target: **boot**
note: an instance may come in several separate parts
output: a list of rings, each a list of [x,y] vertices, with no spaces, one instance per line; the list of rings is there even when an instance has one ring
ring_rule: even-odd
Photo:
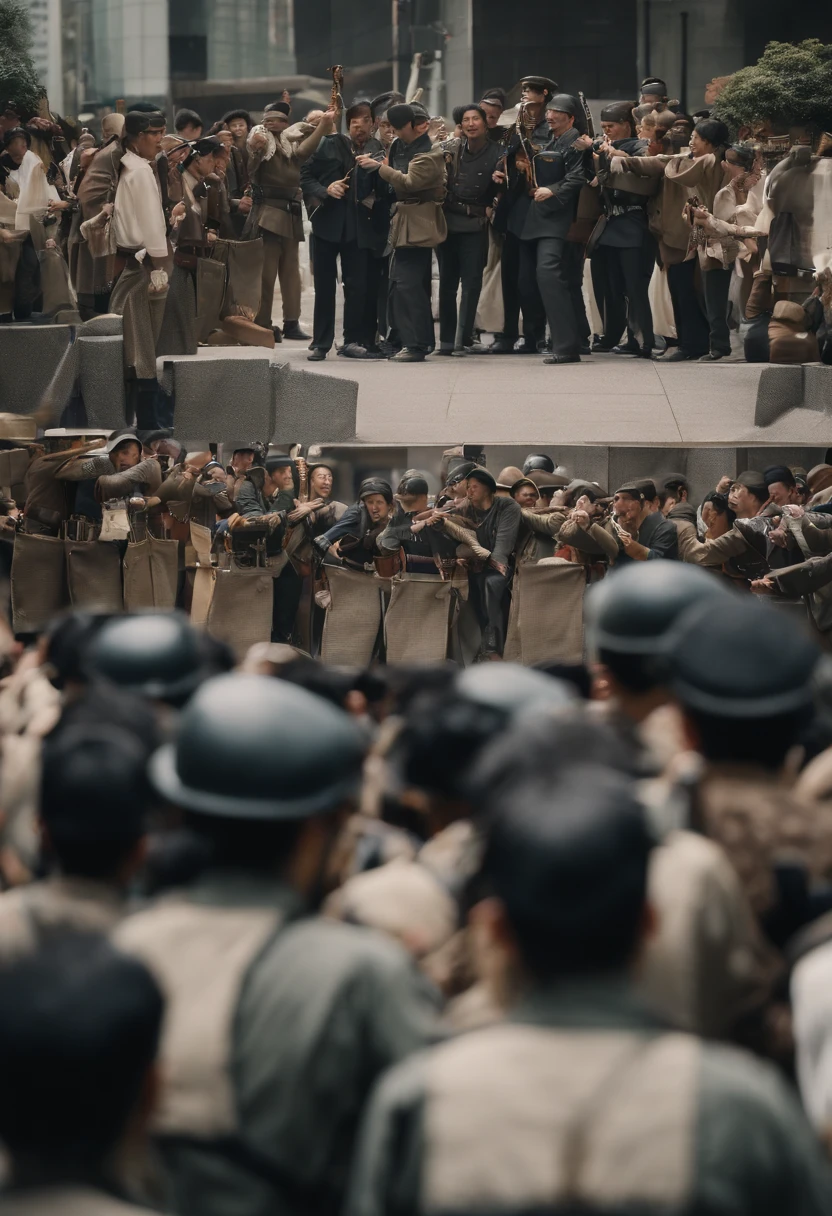
[[[284,321],[283,334],[283,338],[289,340],[295,340],[310,341],[312,336],[301,329],[300,324],[298,320]]]

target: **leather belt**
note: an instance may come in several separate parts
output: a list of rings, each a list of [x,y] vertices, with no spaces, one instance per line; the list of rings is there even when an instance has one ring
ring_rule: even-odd
[[[468,203],[455,199],[447,198],[444,204],[445,210],[457,214],[461,214],[469,217],[486,218],[487,206],[482,204]]]

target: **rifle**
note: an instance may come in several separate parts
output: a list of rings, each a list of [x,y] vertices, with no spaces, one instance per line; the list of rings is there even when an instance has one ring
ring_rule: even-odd
[[[584,93],[579,90],[578,96],[584,112],[587,126],[587,133],[593,140],[596,136],[593,117]]]

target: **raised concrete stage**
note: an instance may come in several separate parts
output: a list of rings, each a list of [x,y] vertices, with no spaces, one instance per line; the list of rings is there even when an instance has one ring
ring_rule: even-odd
[[[662,446],[832,444],[832,366],[791,367],[738,363],[668,365],[612,355],[589,356],[580,365],[546,366],[538,356],[501,356],[431,357],[420,365],[348,360],[330,354],[324,363],[307,364],[302,344],[284,343],[276,349],[294,367],[309,368],[313,374],[356,379],[359,383],[357,433],[359,442],[402,444],[455,443],[466,437],[493,444],[540,442],[563,444]]]
[[[308,363],[306,343],[284,342],[271,351],[237,347],[203,347],[197,355],[159,360],[158,373],[165,390],[175,394],[175,426],[183,440],[229,440],[270,434],[281,445],[300,439],[323,444],[449,445],[471,438],[487,444],[542,443],[575,445],[688,447],[706,445],[823,445],[832,444],[832,367],[748,365],[740,362],[663,364],[608,355],[588,357],[580,365],[546,366],[538,356],[471,356],[459,358],[430,357],[424,364],[406,365],[346,360],[332,353],[324,363]],[[63,403],[82,396],[90,425],[118,427],[124,424],[124,397],[120,374],[122,347],[120,318],[107,316],[81,326],[0,326],[0,412],[33,413],[50,388],[55,425]]]

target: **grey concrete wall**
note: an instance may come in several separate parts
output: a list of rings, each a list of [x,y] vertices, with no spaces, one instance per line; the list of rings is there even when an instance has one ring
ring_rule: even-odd
[[[705,86],[715,77],[730,74],[745,65],[744,37],[742,11],[738,0],[684,0],[683,4],[670,0],[652,0],[650,24],[651,32],[649,65],[645,61],[643,0],[639,0],[638,76],[634,81],[634,89],[648,72],[667,81],[671,97],[680,98],[681,80],[681,11],[688,12],[688,111],[694,111],[703,107]]]

